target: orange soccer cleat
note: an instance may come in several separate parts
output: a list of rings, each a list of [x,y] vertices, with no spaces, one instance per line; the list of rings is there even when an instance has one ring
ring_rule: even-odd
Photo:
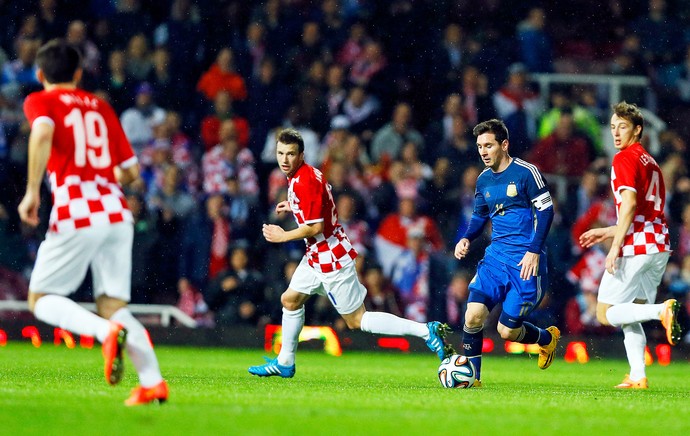
[[[122,378],[124,370],[123,351],[126,339],[127,333],[126,329],[120,324],[115,322],[110,322],[110,331],[102,345],[102,352],[104,359],[104,373],[107,383],[111,385],[115,385],[119,383]]]
[[[681,327],[677,320],[680,304],[674,299],[669,299],[664,302],[664,307],[660,319],[662,324],[666,331],[667,340],[671,345],[675,345],[679,343],[681,339]]]
[[[646,377],[636,381],[631,380],[627,373],[624,379],[620,384],[615,386],[615,388],[624,389],[648,389],[648,382]]]
[[[139,386],[132,390],[130,397],[125,401],[125,405],[130,406],[134,406],[148,404],[155,402],[161,404],[168,400],[169,393],[169,389],[165,379],[153,387],[147,388]]]

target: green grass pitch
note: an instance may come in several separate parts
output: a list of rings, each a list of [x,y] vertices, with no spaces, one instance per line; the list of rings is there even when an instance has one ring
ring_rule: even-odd
[[[627,364],[621,360],[595,360],[585,364],[569,364],[559,357],[547,371],[537,369],[536,357],[525,355],[504,357],[490,356],[484,359],[482,389],[455,390],[442,388],[436,379],[437,359],[430,353],[345,352],[340,358],[307,349],[298,354],[297,375],[292,379],[250,377],[246,367],[262,362],[262,351],[216,348],[156,347],[161,366],[172,392],[167,404],[128,408],[121,404],[137,381],[129,361],[124,381],[117,388],[105,385],[99,349],[69,349],[46,344],[37,349],[20,342],[10,342],[0,349],[0,435],[217,435],[434,435],[449,434],[472,435],[690,435],[690,366],[687,361],[675,361],[668,367],[648,366],[649,391],[629,391],[612,389],[625,375]]]

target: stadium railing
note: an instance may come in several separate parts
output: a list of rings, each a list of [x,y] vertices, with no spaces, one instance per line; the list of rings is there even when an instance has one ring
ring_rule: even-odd
[[[155,315],[160,316],[160,326],[167,327],[171,325],[171,320],[174,319],[186,327],[194,328],[197,327],[197,322],[192,318],[175,306],[169,305],[147,304],[130,304],[127,306],[134,315]],[[28,304],[26,301],[7,300],[0,300],[0,311],[14,311],[18,312],[29,311]],[[91,311],[96,312],[96,305],[93,303],[78,303],[82,306]]]

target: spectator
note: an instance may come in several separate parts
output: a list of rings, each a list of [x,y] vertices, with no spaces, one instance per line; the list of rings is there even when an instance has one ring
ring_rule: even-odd
[[[197,84],[197,90],[209,101],[213,101],[218,93],[222,91],[228,92],[234,101],[244,101],[247,97],[247,90],[245,81],[242,77],[236,70],[234,64],[234,53],[231,47],[224,47],[218,52],[215,63],[207,70],[203,73]]]
[[[393,160],[398,158],[405,142],[412,142],[422,150],[424,146],[424,141],[420,132],[413,127],[412,123],[412,109],[410,105],[406,103],[398,103],[394,108],[391,121],[386,124],[377,131],[372,139],[371,148],[371,157],[374,162],[379,162],[383,159],[389,159]]]
[[[242,148],[246,148],[249,144],[250,134],[250,128],[247,119],[236,114],[233,108],[232,99],[229,93],[225,91],[221,91],[217,93],[213,103],[213,113],[208,115],[202,119],[201,123],[200,134],[205,150],[209,150],[220,142],[219,134],[221,125],[223,121],[229,119],[233,121],[236,138]]]
[[[588,167],[594,160],[595,156],[594,147],[586,136],[577,131],[572,110],[567,107],[561,109],[558,123],[553,133],[538,141],[526,154],[525,159],[536,164],[542,172],[548,175],[566,177],[572,183],[578,181]]]
[[[204,299],[203,294],[186,279],[182,279],[178,284],[178,288],[179,298],[176,306],[183,312],[194,319],[197,323],[197,327],[215,327],[215,322],[207,304]]]
[[[198,289],[204,289],[209,280],[213,280],[221,271],[228,268],[228,252],[232,241],[231,237],[232,233],[231,225],[226,215],[226,203],[222,194],[212,194],[206,198],[204,207],[191,217],[184,227],[180,245],[174,249],[170,247],[169,253],[179,253],[179,266],[178,283],[182,280],[187,280]]]
[[[400,303],[395,289],[390,282],[384,275],[380,266],[372,262],[364,266],[363,283],[367,290],[367,295],[364,303],[368,311],[377,311],[390,313],[399,317],[403,316]]]
[[[406,232],[406,247],[393,261],[391,273],[391,281],[398,291],[400,298],[403,303],[404,317],[419,322],[425,322],[439,312],[445,315],[445,310],[438,310],[439,305],[445,306],[445,295],[438,295],[438,289],[445,290],[449,282],[446,262],[439,257],[434,255],[428,245],[425,228],[414,225],[408,228]]]
[[[526,18],[517,25],[517,37],[520,48],[521,61],[525,64],[528,70],[535,73],[549,73],[553,71],[553,55],[551,38],[545,29],[546,25],[546,15],[544,9],[540,7],[534,7],[529,10]]]
[[[37,51],[40,45],[40,40],[24,39],[18,41],[17,58],[7,62],[2,66],[2,74],[0,77],[0,84],[4,89],[11,88],[18,90],[18,95],[25,96],[29,93],[36,90],[40,87],[36,74],[36,67],[34,63]]]
[[[156,254],[155,250],[159,237],[154,217],[148,213],[144,200],[139,194],[129,193],[126,198],[128,207],[132,213],[134,221],[134,230],[132,260],[132,303],[141,304],[162,303],[157,294],[160,290],[156,280],[155,261]]]
[[[135,105],[126,110],[122,113],[120,118],[122,126],[128,139],[137,153],[141,153],[144,146],[153,140],[154,136],[154,128],[165,121],[166,114],[165,110],[159,107],[154,103],[153,96],[153,89],[150,84],[144,82],[138,86],[136,93]]]
[[[432,71],[432,76],[438,89],[437,92],[441,95],[445,95],[452,90],[459,80],[461,76],[463,68],[467,62],[464,44],[464,32],[462,27],[456,23],[448,23],[443,31],[443,36],[434,49],[433,57],[431,65]]]
[[[364,141],[369,142],[374,135],[374,130],[378,123],[378,117],[380,109],[380,103],[378,99],[367,92],[365,87],[359,86],[354,86],[349,89],[346,99],[342,103],[339,112],[347,117],[350,122],[349,130],[353,133],[360,135]]]
[[[234,47],[237,57],[238,69],[243,76],[251,79],[255,79],[259,77],[260,73],[261,64],[268,54],[268,48],[266,42],[266,30],[264,25],[260,22],[256,21],[251,21],[247,27],[245,38]]]
[[[499,118],[503,120],[510,133],[511,155],[515,157],[521,157],[530,148],[532,141],[536,139],[536,121],[542,110],[538,94],[530,88],[528,82],[527,69],[523,63],[514,63],[509,67],[507,80],[503,86],[493,94],[494,107]]]
[[[170,63],[170,53],[167,48],[159,47],[154,50],[151,56],[151,68],[145,80],[152,85],[155,100],[165,109],[172,110],[186,110],[190,100],[188,87],[180,87],[181,82],[180,77],[174,75]]]
[[[130,38],[127,47],[127,62],[126,71],[132,78],[138,82],[141,82],[146,80],[152,69],[152,63],[150,57],[148,42],[146,35],[139,33]]]
[[[489,91],[488,80],[486,76],[474,65],[467,65],[462,72],[462,78],[459,91],[461,96],[463,107],[463,114],[469,125],[473,126],[484,120],[495,118],[495,112]]]
[[[450,326],[455,329],[462,329],[464,322],[464,315],[468,301],[469,291],[469,284],[473,276],[469,271],[463,270],[457,270],[452,276],[447,290],[446,307],[446,311],[447,321]]]
[[[210,309],[215,313],[216,324],[222,327],[241,324],[256,325],[259,319],[257,308],[263,304],[265,282],[262,274],[249,266],[248,244],[236,242],[230,250],[228,268],[220,272],[206,288],[205,299],[209,304]]]
[[[350,70],[349,79],[352,84],[362,86],[367,86],[371,89],[378,89],[380,83],[383,79],[385,70],[388,62],[384,53],[382,44],[378,41],[370,40],[365,43],[363,51],[355,59]]]
[[[205,153],[202,158],[203,188],[205,193],[210,194],[227,192],[226,180],[232,176],[237,177],[241,193],[254,199],[258,197],[259,190],[258,179],[254,166],[255,162],[254,157],[250,150],[246,148],[242,149],[236,139],[233,120],[228,119],[222,122],[220,129],[220,143]]]
[[[107,92],[110,102],[117,113],[121,115],[131,104],[137,88],[136,81],[126,72],[126,53],[121,50],[113,50],[108,57],[108,70],[102,75],[98,86]]]
[[[418,214],[416,208],[416,199],[411,197],[403,197],[399,200],[398,211],[387,215],[379,225],[374,240],[374,245],[378,262],[382,267],[385,276],[391,277],[393,267],[396,260],[407,247],[407,234],[409,229],[413,227],[423,230],[425,239],[435,251],[443,249],[444,244],[436,224],[433,219],[427,216]]]
[[[327,68],[326,77],[326,92],[325,97],[328,107],[328,113],[331,118],[338,115],[341,106],[347,97],[348,93],[344,86],[345,80],[345,71],[343,67],[337,64],[332,64]]]
[[[290,87],[277,80],[275,60],[268,56],[261,63],[258,77],[250,79],[247,106],[247,118],[252,131],[250,139],[250,148],[255,155],[259,155],[263,150],[267,136],[272,129],[281,124],[283,118],[289,107],[292,96]],[[273,155],[270,160],[271,165],[275,164]]]
[[[354,63],[362,54],[368,38],[366,29],[363,23],[358,21],[356,21],[350,25],[347,39],[337,53],[336,58],[336,62],[346,70],[349,70]]]
[[[88,38],[86,24],[80,20],[75,20],[69,23],[65,37],[67,42],[79,48],[82,55],[82,63],[84,71],[91,76],[91,81],[100,75],[100,69],[101,55],[99,49],[96,44]]]

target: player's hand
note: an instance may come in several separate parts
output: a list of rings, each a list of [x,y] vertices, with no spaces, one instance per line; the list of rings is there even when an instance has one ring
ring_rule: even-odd
[[[619,251],[619,247],[612,247],[607,255],[605,263],[606,271],[610,274],[615,274],[617,267],[617,263]]]
[[[525,253],[522,260],[517,265],[521,267],[520,277],[524,280],[528,280],[538,275],[539,267],[539,259],[540,257],[538,253],[533,253],[529,251]]]
[[[606,228],[597,228],[588,230],[581,235],[580,234],[579,241],[580,245],[584,248],[588,248],[607,239],[608,237],[608,232]]]
[[[262,231],[264,237],[268,242],[277,243],[283,242],[284,238],[285,230],[281,227],[277,225],[271,224],[263,224]]]
[[[40,204],[40,195],[37,193],[27,191],[18,207],[18,212],[21,220],[25,223],[32,227],[36,227],[39,224],[40,220],[38,216],[38,212]]]
[[[282,201],[276,205],[275,211],[278,215],[279,214],[287,212],[291,212],[291,209],[288,201]]]
[[[462,259],[468,254],[470,245],[470,241],[466,238],[462,238],[456,245],[455,249],[454,254],[457,259]]]

